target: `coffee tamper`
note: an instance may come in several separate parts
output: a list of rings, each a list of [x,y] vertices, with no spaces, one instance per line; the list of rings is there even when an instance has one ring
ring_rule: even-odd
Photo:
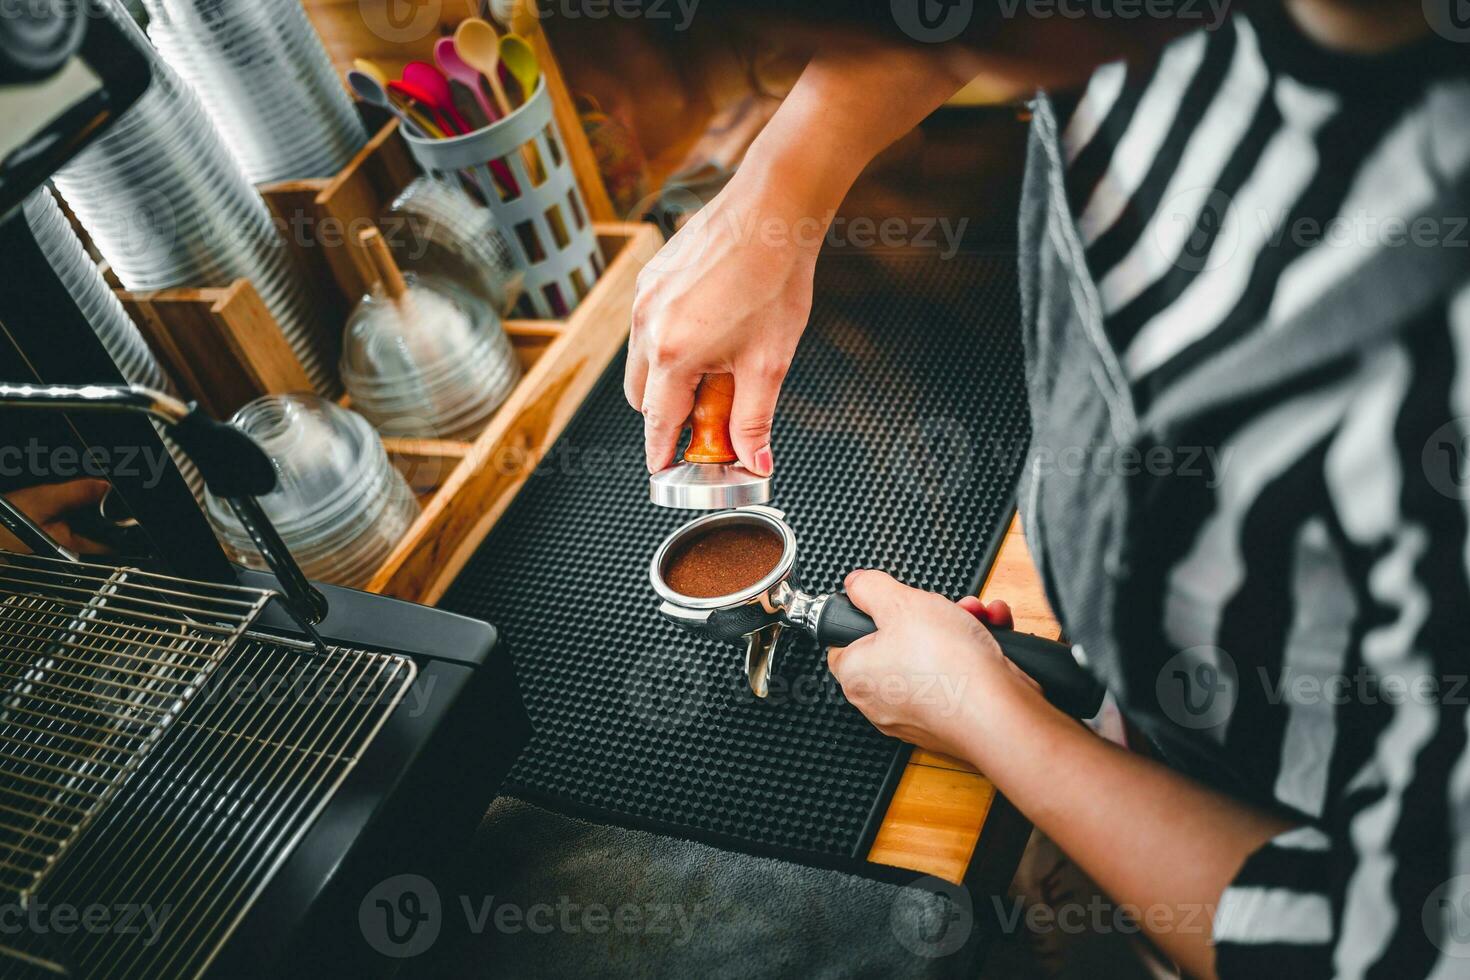
[[[660,601],[659,612],[664,618],[697,635],[727,643],[744,644],[747,675],[753,694],[767,697],[777,642],[786,627],[806,632],[821,646],[845,646],[877,630],[874,622],[843,593],[810,593],[799,585],[796,535],[779,510],[763,506],[752,506],[694,518],[670,534],[655,553],[649,568],[650,582]],[[758,528],[781,539],[782,557],[761,580],[734,594],[703,599],[679,594],[667,581],[670,558],[684,544],[714,530],[734,525]],[[1071,646],[1013,630],[990,628],[1003,654],[1039,685],[1052,705],[1078,719],[1096,716],[1103,702],[1105,690],[1087,669],[1077,661]]]
[[[757,475],[739,463],[729,432],[734,393],[734,380],[732,374],[705,375],[697,391],[691,421],[691,439],[682,461],[650,476],[650,498],[655,505],[671,508],[693,510],[721,510],[766,503],[771,499],[771,478]]]

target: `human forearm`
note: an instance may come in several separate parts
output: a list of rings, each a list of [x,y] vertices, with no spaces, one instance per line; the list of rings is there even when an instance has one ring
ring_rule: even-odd
[[[738,459],[755,473],[772,471],[771,427],[781,383],[809,314],[816,257],[835,211],[862,169],[879,152],[943,102],[963,81],[947,71],[942,53],[883,49],[859,57],[848,51],[815,58],[722,193],[692,217],[639,276],[625,380],[627,401],[644,414],[646,463],[654,472],[669,463],[701,378],[710,372],[734,375],[735,393],[730,429]]]
[[[814,56],[778,110],[748,151],[733,185],[737,192],[760,198],[764,211],[793,219],[831,216],[866,165],[940,106],[968,80],[958,58],[942,48],[917,49],[868,46],[820,52]]]
[[[1106,742],[1051,708],[1036,691],[1016,684],[1002,696],[967,703],[965,757],[982,770],[1019,809],[1078,863],[1117,903],[1141,910],[1139,926],[1193,977],[1214,976],[1210,928],[1216,903],[1247,857],[1268,840],[1291,826],[1287,821],[1214,792],[1160,764]]]

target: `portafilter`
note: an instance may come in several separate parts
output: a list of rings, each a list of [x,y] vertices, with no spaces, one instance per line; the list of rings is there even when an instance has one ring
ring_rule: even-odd
[[[794,627],[812,636],[822,647],[845,646],[876,631],[876,624],[842,592],[810,594],[799,586],[796,535],[779,510],[760,504],[698,517],[679,527],[664,540],[650,561],[650,581],[661,602],[658,612],[670,621],[699,636],[745,645],[746,671],[752,691],[758,697],[767,697],[777,643],[786,627]],[[670,586],[667,578],[671,562],[681,549],[714,530],[739,525],[753,526],[778,535],[783,545],[779,561],[761,580],[736,593],[708,598],[683,595]],[[1091,718],[1100,710],[1105,690],[1077,660],[1070,645],[1011,630],[990,628],[1004,655],[1040,685],[1051,704],[1075,718]]]

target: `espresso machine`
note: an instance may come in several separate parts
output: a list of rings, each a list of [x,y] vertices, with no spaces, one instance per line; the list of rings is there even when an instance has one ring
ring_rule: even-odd
[[[82,561],[0,496],[0,518],[31,554],[0,553],[0,869],[0,910],[23,927],[0,934],[0,976],[211,976],[274,973],[387,974],[398,963],[362,917],[375,887],[394,876],[447,874],[530,732],[510,664],[491,625],[416,605],[306,580],[255,499],[274,487],[274,468],[248,437],[166,392],[128,384],[23,220],[22,204],[60,167],[125,114],[150,85],[147,62],[133,40],[91,3],[25,5],[0,21],[0,403],[0,440],[40,433],[78,453],[127,447],[169,459],[161,431],[231,506],[267,561],[271,572],[248,570],[227,560],[180,469],[108,471],[109,507],[135,525],[144,558]],[[54,930],[46,909],[170,909],[149,928]]]

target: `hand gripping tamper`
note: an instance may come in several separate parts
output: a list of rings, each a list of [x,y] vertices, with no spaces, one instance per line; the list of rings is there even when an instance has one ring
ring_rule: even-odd
[[[759,476],[740,464],[732,443],[729,429],[734,397],[734,380],[732,374],[705,375],[697,391],[691,421],[691,439],[682,461],[650,476],[650,497],[653,503],[663,507],[691,510],[723,510],[769,502],[771,498],[771,478]]]

